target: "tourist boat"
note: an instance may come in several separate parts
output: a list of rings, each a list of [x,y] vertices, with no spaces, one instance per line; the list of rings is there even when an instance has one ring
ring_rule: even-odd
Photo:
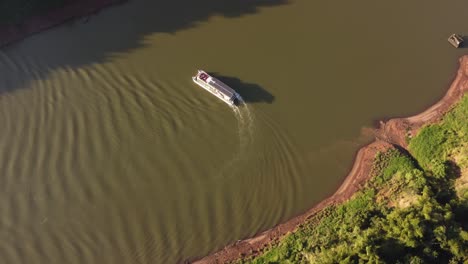
[[[463,43],[464,40],[463,39],[460,35],[454,34],[452,34],[448,39],[449,43],[453,45],[455,48],[459,48]]]
[[[208,91],[229,105],[233,106],[234,105],[238,105],[242,99],[238,93],[237,93],[230,87],[219,80],[211,76],[204,71],[198,70],[197,75],[192,77],[193,81],[201,87]]]

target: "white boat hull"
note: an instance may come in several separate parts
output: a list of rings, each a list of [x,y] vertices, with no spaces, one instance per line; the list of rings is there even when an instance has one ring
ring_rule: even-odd
[[[220,99],[224,102],[231,106],[233,106],[242,99],[241,98],[236,92],[233,97],[229,97],[223,94],[218,90],[211,86],[207,83],[197,78],[198,74],[197,76],[192,77],[192,79],[196,84]],[[199,71],[199,73],[201,72],[203,71]]]

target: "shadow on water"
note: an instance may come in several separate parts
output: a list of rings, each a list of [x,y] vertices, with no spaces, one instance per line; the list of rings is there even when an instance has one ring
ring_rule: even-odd
[[[42,79],[55,69],[66,67],[79,67],[95,63],[102,63],[110,60],[115,57],[146,45],[145,37],[155,33],[165,33],[174,34],[178,31],[194,27],[215,15],[233,18],[258,13],[260,8],[287,4],[289,0],[196,0],[173,0],[169,1],[157,0],[133,0],[126,3],[108,8],[89,18],[74,20],[47,37],[30,39],[10,46],[0,51],[0,93],[9,92],[21,87],[25,87],[28,82],[35,79]],[[35,62],[45,62],[46,66],[27,76],[20,82],[14,82],[2,81],[2,76],[7,76],[11,66],[4,62],[5,58],[20,64],[23,57]]]
[[[273,95],[263,88],[257,84],[244,82],[238,78],[234,77],[230,77],[224,76],[214,72],[208,73],[213,76],[229,86],[235,90],[241,96],[245,103],[260,103],[262,102],[271,104],[275,99]]]
[[[468,36],[466,35],[464,35],[460,36],[462,37],[463,41],[460,46],[459,48],[464,49],[468,48],[468,42],[467,44],[468,38]]]

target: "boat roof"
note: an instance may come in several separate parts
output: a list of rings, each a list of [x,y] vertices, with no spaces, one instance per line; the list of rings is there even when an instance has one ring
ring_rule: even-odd
[[[233,89],[219,80],[211,76],[204,72],[200,72],[199,77],[201,79],[225,95],[229,97],[233,97],[236,93]]]

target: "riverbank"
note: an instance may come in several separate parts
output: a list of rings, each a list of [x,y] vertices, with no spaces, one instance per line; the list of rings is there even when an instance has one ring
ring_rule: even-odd
[[[372,172],[375,157],[377,153],[381,153],[393,148],[407,151],[408,143],[408,139],[417,134],[423,126],[434,123],[439,122],[444,115],[459,101],[468,90],[468,56],[464,56],[460,58],[460,65],[455,79],[443,98],[435,104],[423,112],[417,115],[405,118],[399,118],[391,119],[386,122],[380,122],[380,127],[375,130],[375,141],[359,150],[356,156],[354,164],[351,170],[338,190],[331,196],[309,210],[305,213],[260,234],[252,238],[236,242],[211,255],[194,262],[195,263],[222,263],[231,262],[241,258],[245,258],[258,255],[269,245],[276,243],[287,234],[294,231],[301,225],[328,207],[342,203],[350,199],[372,176]]]
[[[51,28],[73,19],[91,15],[108,6],[125,2],[125,0],[84,0],[74,3],[65,5],[65,6],[48,11],[44,14],[32,16],[19,24],[4,25],[0,27],[0,47],[3,47],[23,39],[31,35]]]

